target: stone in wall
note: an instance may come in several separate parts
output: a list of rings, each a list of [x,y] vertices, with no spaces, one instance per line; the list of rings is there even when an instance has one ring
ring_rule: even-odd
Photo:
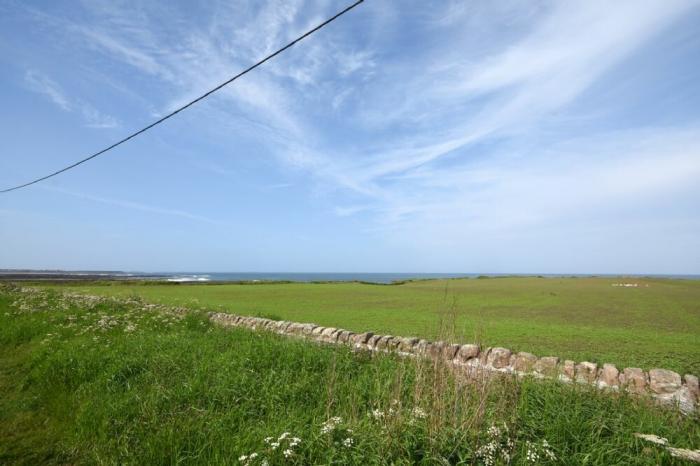
[[[443,358],[449,361],[452,361],[455,357],[460,348],[460,345],[456,344],[446,344],[443,348],[443,355],[442,353]]]
[[[354,335],[355,334],[351,332],[346,330],[343,330],[339,333],[337,341],[343,344],[345,344],[349,343]]]
[[[672,400],[674,404],[677,404],[680,410],[685,413],[693,413],[695,410],[697,404],[695,395],[692,393],[687,385],[684,385],[677,391],[672,395]]]
[[[600,369],[598,376],[598,386],[601,388],[611,388],[615,389],[619,388],[619,372],[615,365],[605,363],[602,369]]]
[[[559,357],[542,357],[537,360],[534,365],[534,370],[537,374],[550,377],[555,375],[557,371],[557,366],[559,362]]]
[[[537,361],[537,357],[531,353],[523,352],[519,352],[513,356],[511,364],[514,370],[522,373],[526,373],[531,372],[534,366]]]
[[[575,368],[576,381],[580,383],[595,383],[597,375],[597,364],[585,361],[576,365]]]
[[[442,341],[435,341],[437,342],[428,343],[426,347],[426,353],[430,358],[438,360],[442,358],[443,353],[446,343]]]
[[[402,352],[409,353],[413,353],[415,347],[419,341],[419,339],[414,337],[405,337],[400,339],[398,350]]]
[[[379,340],[378,339],[375,345],[376,349],[381,350],[385,350],[385,351],[390,349],[390,343],[393,339],[393,336],[389,335],[384,335],[386,336],[382,336]]]
[[[694,396],[696,402],[700,402],[700,386],[698,378],[699,377],[689,374],[684,375],[685,384],[688,388],[690,393]]]
[[[388,350],[392,352],[397,351],[401,342],[401,338],[399,337],[395,337],[390,341],[388,343]]]
[[[565,360],[563,364],[561,369],[560,380],[568,382],[573,381],[575,376],[575,362],[571,360]]]
[[[367,342],[367,346],[371,349],[375,349],[376,347],[377,342],[384,336],[380,335],[374,335],[369,338]]]
[[[288,333],[288,330],[291,325],[291,322],[286,321],[282,321],[278,323],[277,329],[278,333]]]
[[[463,363],[467,363],[471,360],[475,360],[479,355],[479,346],[471,344],[467,344],[465,345],[461,345],[454,358],[459,362]]]
[[[427,340],[423,339],[419,339],[418,343],[414,346],[414,350],[416,354],[421,355],[427,355],[427,351],[428,345],[431,343]]]
[[[328,327],[330,328],[326,328],[321,332],[320,337],[321,340],[327,342],[334,342],[335,340],[333,336],[337,329],[332,327]]]
[[[639,394],[646,392],[647,381],[647,377],[643,370],[639,368],[625,368],[619,377],[621,386],[625,387],[629,392]]]
[[[510,363],[511,351],[508,349],[500,347],[495,347],[490,350],[487,357],[487,366],[491,367],[495,369],[504,369],[509,367]]]
[[[484,366],[488,365],[487,364],[489,355],[492,349],[491,347],[487,347],[485,350],[481,351],[481,352],[479,356],[479,365]]]
[[[651,369],[649,372],[649,388],[655,393],[663,395],[673,393],[680,389],[682,384],[680,375],[678,373],[664,369]]]
[[[366,345],[370,338],[374,336],[373,332],[363,332],[365,333],[358,334],[353,337],[353,342],[357,345]]]

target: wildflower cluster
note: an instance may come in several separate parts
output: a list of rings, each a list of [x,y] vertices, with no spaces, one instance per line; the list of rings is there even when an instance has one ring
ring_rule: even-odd
[[[35,288],[3,285],[1,290],[12,296],[12,312],[7,315],[45,314],[44,321],[53,325],[55,329],[48,333],[42,341],[43,344],[50,344],[65,337],[86,335],[96,342],[105,340],[107,336],[126,335],[133,334],[144,328],[171,328],[183,320],[192,311],[182,308],[174,308],[161,305],[143,303],[141,299],[131,297],[127,298],[91,296],[66,291],[60,292]]]
[[[419,421],[424,419],[428,416],[426,411],[420,407],[417,406],[410,409],[403,409],[399,401],[400,400],[393,399],[388,409],[384,410],[376,408],[368,413],[369,417],[378,422],[386,423],[390,421],[395,421],[401,419],[407,419],[409,425],[414,425]]]
[[[480,447],[476,452],[476,456],[483,461],[486,466],[490,466],[496,464],[499,460],[507,464],[510,463],[515,445],[511,437],[507,426],[504,422],[501,427],[493,425],[487,430],[487,434],[488,442]]]
[[[352,436],[353,430],[346,427],[340,427],[343,422],[341,417],[335,416],[323,423],[321,427],[321,434],[330,436],[332,441],[337,445],[341,445],[346,448],[351,448],[354,443]]]
[[[534,442],[526,441],[526,462],[534,464],[540,464],[544,461],[555,461],[557,458],[546,440],[542,440],[541,442]]]
[[[501,463],[508,464],[512,461],[516,447],[516,443],[507,425],[505,423],[499,426],[493,425],[487,430],[486,434],[488,442],[480,447],[476,452],[476,456],[486,465],[489,466]],[[524,450],[525,462],[531,464],[542,464],[558,460],[547,440],[542,440],[537,442],[525,441]]]
[[[331,418],[322,424],[321,429],[321,433],[324,434],[328,434],[334,431],[337,426],[342,423],[342,418],[336,416]]]
[[[290,432],[284,432],[278,438],[271,437],[267,437],[263,440],[266,445],[262,452],[254,452],[247,455],[241,455],[238,459],[241,464],[246,466],[256,464],[263,466],[269,465],[273,460],[277,463],[292,459],[297,454],[296,449],[302,442],[301,438],[291,436]]]

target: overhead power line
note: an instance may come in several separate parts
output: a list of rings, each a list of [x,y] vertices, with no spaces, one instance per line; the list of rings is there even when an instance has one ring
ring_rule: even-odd
[[[280,54],[335,20],[351,10],[363,2],[365,0],[357,0],[357,1],[316,26],[279,49],[222,83],[198,97],[164,116],[148,125],[134,132],[122,139],[99,151],[85,158],[54,172],[26,183],[9,188],[0,190],[0,193],[5,193],[26,187],[63,173],[99,156],[134,138],[139,135],[162,123],[186,109],[211,95],[251,71]]]

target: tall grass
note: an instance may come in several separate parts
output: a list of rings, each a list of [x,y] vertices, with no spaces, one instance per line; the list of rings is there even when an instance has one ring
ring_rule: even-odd
[[[622,395],[606,395],[585,387],[504,377],[465,378],[439,362],[408,360],[393,356],[353,352],[348,348],[323,346],[264,333],[214,328],[201,313],[149,305],[137,299],[81,298],[52,293],[3,288],[0,295],[0,464],[237,464],[462,464],[670,464],[673,460],[664,450],[650,449],[631,435],[636,431],[664,436],[676,447],[697,447],[700,431],[697,421]]]

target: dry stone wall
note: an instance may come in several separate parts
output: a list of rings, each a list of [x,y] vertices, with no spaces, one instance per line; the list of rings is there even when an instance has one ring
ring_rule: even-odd
[[[650,396],[663,404],[675,406],[687,414],[700,410],[700,391],[698,377],[689,374],[683,375],[664,369],[652,369],[647,372],[639,368],[626,368],[620,371],[613,364],[603,364],[601,368],[596,363],[565,360],[550,356],[539,357],[527,352],[513,352],[507,348],[497,347],[482,348],[473,344],[454,344],[441,341],[430,341],[413,337],[401,337],[389,335],[378,335],[371,332],[357,333],[342,329],[320,326],[310,323],[300,323],[212,312],[208,315],[214,323],[224,326],[235,326],[258,330],[264,330],[284,335],[304,338],[325,343],[347,345],[359,350],[394,352],[404,356],[443,360],[467,371],[488,371],[559,380],[563,382],[589,384],[605,390],[625,390],[634,394]]]

